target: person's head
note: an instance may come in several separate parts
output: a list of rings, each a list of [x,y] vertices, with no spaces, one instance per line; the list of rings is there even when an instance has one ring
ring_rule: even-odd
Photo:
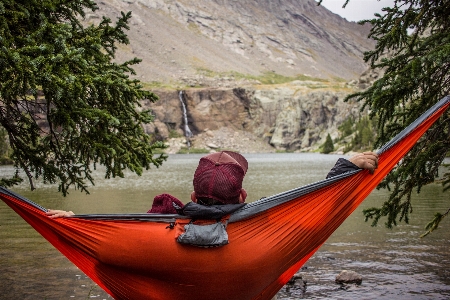
[[[195,172],[193,181],[194,191],[191,195],[192,201],[205,205],[218,204],[235,204],[245,202],[246,196],[246,192],[242,187],[242,183],[248,167],[247,161],[243,156],[238,153],[229,151],[223,151],[211,154],[201,158],[198,166]]]

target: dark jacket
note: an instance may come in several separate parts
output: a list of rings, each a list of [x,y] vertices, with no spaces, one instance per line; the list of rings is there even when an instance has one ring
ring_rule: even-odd
[[[220,219],[223,217],[232,213],[240,208],[245,205],[245,203],[237,204],[233,204],[215,205],[207,206],[199,204],[192,202],[190,202],[182,207],[177,207],[178,214],[187,216],[194,219]]]
[[[340,157],[334,166],[327,175],[326,178],[334,177],[335,176],[348,172],[356,170],[359,170],[360,168],[348,160]]]

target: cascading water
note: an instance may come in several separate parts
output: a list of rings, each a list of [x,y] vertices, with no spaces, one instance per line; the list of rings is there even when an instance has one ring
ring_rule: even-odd
[[[187,112],[186,107],[184,102],[183,91],[180,91],[179,94],[179,98],[182,105],[183,112],[184,128],[185,135],[187,139],[187,144],[189,148],[190,146],[190,139],[193,135],[188,125],[187,116]]]

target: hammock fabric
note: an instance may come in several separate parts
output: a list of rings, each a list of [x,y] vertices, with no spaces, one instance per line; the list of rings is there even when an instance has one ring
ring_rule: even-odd
[[[233,213],[229,219],[227,230],[230,244],[220,247],[207,249],[176,243],[175,237],[181,228],[191,220],[179,215],[146,214],[78,215],[66,218],[50,219],[45,214],[45,208],[4,188],[0,188],[0,198],[15,211],[73,263],[115,299],[271,299],[370,193],[450,105],[450,95],[440,101],[379,151],[379,167],[372,176],[366,169],[350,172],[250,203]]]

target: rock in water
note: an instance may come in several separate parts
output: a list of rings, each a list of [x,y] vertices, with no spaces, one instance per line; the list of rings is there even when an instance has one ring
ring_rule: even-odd
[[[362,276],[359,274],[353,271],[343,270],[340,274],[336,276],[336,283],[343,284],[350,284],[354,283],[357,284],[361,284],[362,282]]]

